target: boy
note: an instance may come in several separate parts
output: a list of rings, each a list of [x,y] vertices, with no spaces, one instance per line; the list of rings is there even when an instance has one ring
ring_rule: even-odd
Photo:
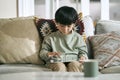
[[[83,60],[87,59],[87,48],[85,43],[81,35],[74,31],[73,28],[75,27],[75,23],[78,18],[78,15],[75,9],[71,7],[65,6],[64,6],[60,8],[56,11],[55,16],[55,20],[58,31],[52,33],[44,38],[44,39],[40,53],[40,57],[45,61],[46,61],[46,66],[54,71],[61,71],[65,72],[63,71],[74,72],[81,72],[82,70],[82,66]],[[51,63],[48,61],[52,58],[50,57],[55,57],[57,56],[58,58],[62,56],[62,57],[68,56],[67,58],[73,59],[75,57],[76,60],[71,60],[70,62],[70,60],[65,62],[63,61],[64,62],[59,62]],[[65,58],[61,58],[63,59]]]

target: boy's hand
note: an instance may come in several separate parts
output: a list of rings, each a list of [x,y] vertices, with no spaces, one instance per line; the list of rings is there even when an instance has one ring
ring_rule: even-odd
[[[55,56],[60,57],[60,53],[58,52],[49,52],[48,55],[48,57],[52,57]]]
[[[85,59],[86,61],[86,57],[85,56],[81,56],[79,60],[82,64],[84,61]]]

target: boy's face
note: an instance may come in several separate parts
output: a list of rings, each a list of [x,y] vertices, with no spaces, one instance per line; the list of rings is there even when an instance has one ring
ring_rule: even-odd
[[[70,34],[72,31],[74,27],[74,24],[68,25],[64,25],[57,23],[57,28],[61,33],[66,34]]]

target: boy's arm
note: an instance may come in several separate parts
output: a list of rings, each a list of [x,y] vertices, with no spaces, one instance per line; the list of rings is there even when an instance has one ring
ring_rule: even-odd
[[[49,41],[46,39],[45,38],[42,44],[42,47],[40,53],[41,60],[42,59],[46,61],[49,59],[48,54],[47,56],[48,52],[51,52],[51,47]]]
[[[79,57],[78,55],[79,59],[82,55],[83,56],[87,59],[88,59],[87,52],[88,54],[87,46],[84,40],[82,38],[81,40],[79,50]]]
[[[79,59],[82,55],[83,56],[87,59],[88,59],[87,52],[82,50],[80,50],[79,53]]]

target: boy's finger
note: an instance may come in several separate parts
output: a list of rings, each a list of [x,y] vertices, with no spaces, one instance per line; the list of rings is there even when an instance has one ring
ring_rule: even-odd
[[[60,57],[60,53],[58,52],[56,52],[56,54],[59,58]]]

